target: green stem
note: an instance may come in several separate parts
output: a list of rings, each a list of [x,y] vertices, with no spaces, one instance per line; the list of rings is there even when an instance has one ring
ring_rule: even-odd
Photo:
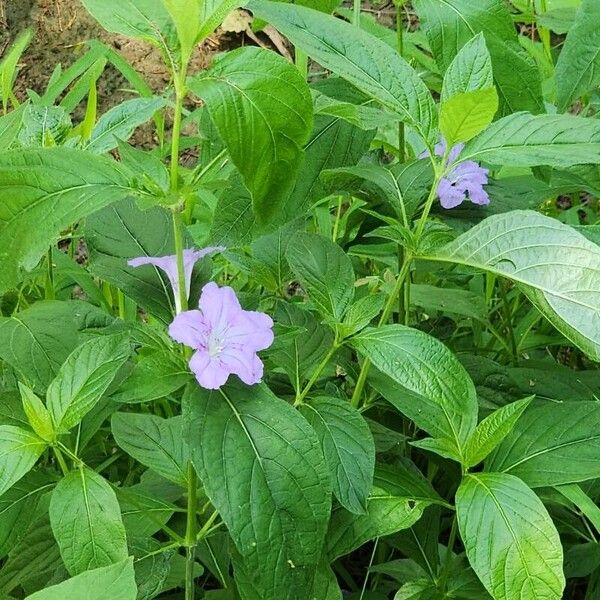
[[[183,70],[174,74],[175,91],[176,95],[175,102],[171,146],[170,181],[170,187],[172,192],[177,192],[179,185],[178,179],[179,169],[179,153],[181,129],[183,104],[186,91],[185,86],[185,71]]]
[[[173,227],[178,280],[178,293],[175,298],[176,312],[178,314],[183,311],[187,310],[188,304],[185,282],[185,276],[183,250],[183,233],[184,225],[181,218],[181,213],[177,210],[172,210],[173,220]]]
[[[434,164],[435,174],[433,185],[431,189],[423,210],[423,212],[417,226],[415,234],[415,241],[417,246],[421,238],[428,218],[432,207],[437,195],[437,191],[438,185],[443,175],[443,170]]]
[[[52,258],[53,251],[51,246],[47,252],[47,269],[45,287],[45,300],[54,300],[55,298],[54,282],[53,261],[53,256]]]
[[[457,518],[455,513],[452,523],[444,562],[438,583],[438,587],[444,594],[446,590],[447,581],[450,571],[452,560],[453,550],[456,540],[458,528],[457,525]]]
[[[332,242],[336,242],[338,235],[342,207],[343,201],[343,196],[340,195],[338,198],[338,202],[335,221],[334,222],[332,237]]]
[[[500,293],[503,305],[506,327],[509,339],[511,355],[511,361],[514,366],[518,366],[518,347],[516,341],[512,319],[512,312],[502,280],[499,284]]]
[[[294,58],[296,67],[305,79],[307,78],[308,74],[308,55],[302,50],[298,46],[295,49],[295,56]]]
[[[359,27],[360,27],[361,5],[361,0],[353,0],[353,24]]]
[[[186,549],[186,564],[185,587],[185,600],[194,600],[195,592],[194,576],[195,556],[195,552],[197,541],[197,523],[196,519],[197,501],[197,474],[191,461],[188,465],[187,507],[187,515],[185,541]]]
[[[397,0],[396,7],[396,24],[397,46],[398,53],[403,56],[404,51],[403,28],[403,12],[404,0]],[[398,125],[398,147],[399,153],[398,155],[400,163],[404,163],[406,159],[405,128],[404,122],[400,122]]]
[[[63,474],[65,476],[69,473],[69,469],[59,448],[55,446],[54,445],[53,450]]]
[[[219,514],[216,510],[210,516],[206,522],[198,532],[196,538],[198,541],[204,538],[211,529],[213,525],[214,521],[215,521]]]
[[[318,366],[314,370],[308,382],[302,391],[297,396],[293,406],[296,406],[302,404],[305,398],[312,388],[336,351],[339,347],[337,337],[332,346],[327,354]]]

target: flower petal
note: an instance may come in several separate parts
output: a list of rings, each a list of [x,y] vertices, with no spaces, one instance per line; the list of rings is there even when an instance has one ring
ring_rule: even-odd
[[[213,330],[223,330],[237,317],[242,310],[241,306],[234,291],[231,287],[223,287],[219,288],[214,282],[209,282],[203,287],[199,302],[199,306],[206,320],[210,325]]]
[[[225,367],[232,373],[237,375],[242,381],[248,385],[253,385],[260,382],[262,378],[264,369],[263,363],[256,354],[243,349],[235,349],[228,346],[219,357],[221,364]]]
[[[207,351],[200,350],[193,355],[189,362],[190,367],[201,387],[208,389],[218,389],[225,384],[229,376],[230,372],[227,368],[223,366],[219,360],[211,357]]]
[[[456,188],[448,178],[442,178],[438,186],[437,192],[439,197],[441,206],[446,209],[454,208],[460,205],[466,198],[466,194],[462,191]]]
[[[209,333],[209,326],[205,321],[202,313],[198,310],[191,310],[177,314],[169,327],[169,335],[176,341],[196,349],[205,349],[207,337]]]

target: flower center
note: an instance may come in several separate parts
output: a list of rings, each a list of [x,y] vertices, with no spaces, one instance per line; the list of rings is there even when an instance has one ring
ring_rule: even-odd
[[[224,346],[224,342],[223,335],[219,332],[211,331],[208,337],[207,344],[207,349],[210,357],[218,357],[223,350]]]

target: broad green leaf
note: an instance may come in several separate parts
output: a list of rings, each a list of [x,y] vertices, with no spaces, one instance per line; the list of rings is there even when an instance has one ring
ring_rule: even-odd
[[[166,50],[173,46],[173,42],[175,35],[175,26],[162,0],[82,0],[83,5],[98,22],[109,32],[121,34],[126,36],[145,40]]]
[[[463,463],[465,459],[457,450],[454,442],[447,438],[425,438],[419,440],[410,442],[411,445],[426,451],[432,452],[450,460],[452,460]]]
[[[45,442],[36,435],[18,427],[10,425],[0,425],[0,496],[6,492],[9,488],[23,477],[34,465],[46,448]]]
[[[485,459],[489,453],[505,439],[511,432],[516,423],[531,402],[534,397],[530,397],[519,401],[513,402],[495,411],[479,423],[471,438],[469,439],[466,450],[466,454],[465,467],[471,467],[476,465]]]
[[[342,600],[343,598],[337,578],[330,565],[324,562],[323,562],[317,570],[315,578],[314,585],[312,592],[312,596],[321,600]]]
[[[335,509],[332,514],[327,537],[327,552],[330,560],[346,555],[372,539],[398,532],[411,526],[419,520],[427,506],[439,500],[433,489],[430,496],[428,489],[423,496],[423,488],[420,482],[412,486],[412,476],[407,480],[404,476],[406,470],[401,467],[397,469],[390,467],[377,467],[373,487],[368,498],[366,515],[355,515],[341,508]]]
[[[486,461],[486,470],[505,472],[520,478],[532,487],[566,484],[600,477],[600,405],[596,402],[581,401],[560,403],[546,402],[532,407],[519,419],[511,433],[507,435],[502,443]]]
[[[126,536],[117,499],[113,490],[106,480],[88,467],[81,466],[69,472],[58,484],[52,493],[49,511],[52,529],[59,546],[62,558],[67,569],[72,576],[94,569],[107,566],[125,559],[128,555]]]
[[[450,98],[442,103],[440,113],[440,128],[449,146],[453,146],[459,142],[466,142],[482,132],[492,121],[498,109],[498,97],[495,87],[461,93]]]
[[[242,175],[246,186],[252,194],[254,211],[259,221],[266,223],[272,219],[291,190],[303,156],[303,145],[308,141],[312,128],[312,101],[307,84],[297,69],[282,57],[272,52],[253,47],[246,47],[228,53],[215,62],[211,68],[195,76],[189,83],[190,90],[202,99],[234,163]],[[248,71],[247,64],[253,64],[253,71]]]
[[[330,490],[328,470],[316,435],[300,414],[287,403],[277,398],[264,386],[244,386],[234,383],[214,392],[191,386],[183,400],[184,421],[190,452],[206,493],[225,523],[241,556],[245,570],[252,575],[256,587],[264,598],[288,598],[292,600],[306,600],[321,556],[330,509]]]
[[[130,194],[127,180],[116,162],[107,158],[95,156],[83,151],[61,147],[46,149],[6,152],[0,158],[0,194],[3,199],[0,209],[0,257],[3,267],[0,273],[0,291],[4,291],[17,284],[19,267],[31,270],[64,229],[88,215]]]
[[[200,43],[218,27],[222,23],[226,16],[236,8],[244,6],[247,0],[196,0],[199,4],[200,12],[199,10],[201,27],[196,39],[196,43]],[[180,2],[185,2],[185,0],[180,0]]]
[[[111,109],[102,115],[96,124],[89,140],[84,146],[85,150],[98,154],[103,154],[117,147],[119,140],[126,140],[130,138],[136,128],[151,119],[154,113],[165,106],[165,100],[161,98],[137,98],[125,101]]]
[[[0,496],[0,557],[4,558],[25,535],[35,515],[36,508],[41,496],[52,489],[54,482],[46,475],[33,469],[4,493]]]
[[[471,0],[415,0],[414,6],[419,16],[421,26],[427,35],[432,52],[441,70],[445,71],[466,43],[479,33],[483,33],[487,47],[491,56],[494,77],[500,98],[502,114],[525,110],[535,113],[544,112],[540,76],[534,61],[520,45],[506,0],[479,0],[475,3]]]
[[[555,72],[557,91],[557,103],[559,112],[566,111],[571,103],[582,95],[594,89],[600,82],[600,4],[594,0],[583,0],[577,12],[574,24],[570,29],[558,59]]]
[[[600,257],[600,247],[589,241],[572,228],[546,216],[530,211],[514,211],[488,218],[449,244],[435,251],[430,258],[474,267],[505,277],[519,284],[532,302],[561,333],[595,360],[600,360],[600,272],[598,268]]]
[[[4,55],[0,64],[0,77],[2,106],[5,114],[6,114],[10,99],[14,104],[18,104],[13,92],[13,86],[21,56],[31,41],[33,33],[31,29],[27,29],[20,33],[12,45]]]
[[[342,506],[352,513],[363,514],[366,510],[367,497],[372,486],[375,461],[375,447],[372,434],[366,422],[359,412],[346,401],[332,397],[320,397],[300,405],[300,411],[316,432],[319,438],[329,470],[334,494]]]
[[[565,582],[562,566],[563,552],[558,533],[545,507],[536,495],[519,478],[506,474],[492,473],[468,474],[457,491],[456,500],[458,524],[469,562],[484,585],[495,600],[512,600],[519,598],[535,600],[561,600]]]
[[[466,317],[486,322],[488,314],[488,309],[485,300],[481,294],[477,294],[468,290],[434,286],[425,284],[415,284],[410,287],[411,304],[420,308],[430,315],[439,312],[456,317]]]
[[[26,382],[36,390],[44,390],[54,377],[64,361],[77,344],[77,329],[73,319],[72,309],[66,302],[52,301],[41,301],[11,317],[0,317],[0,358],[21,374]]]
[[[20,146],[31,148],[50,147],[62,144],[73,127],[70,116],[64,108],[59,106],[46,106],[34,104],[29,104],[23,112],[22,125],[18,135],[18,141]]]
[[[188,483],[186,471],[188,459],[186,446],[181,442],[182,428],[182,422],[180,416],[164,420],[158,416],[119,412],[113,415],[111,422],[111,429],[116,442],[122,449],[144,465],[152,469],[167,479],[184,486]]]
[[[0,116],[0,146],[5,150],[7,150],[15,140],[21,126],[23,114],[28,105],[23,103],[20,107],[4,115]]]
[[[481,134],[469,142],[459,157],[461,161],[471,160],[482,161],[509,166],[527,167],[545,165],[557,168],[567,168],[577,164],[600,163],[600,124],[597,120],[568,115],[532,115],[528,113],[515,113],[496,121]]]
[[[492,63],[483,34],[479,33],[466,43],[456,55],[448,67],[444,76],[441,98],[442,104],[454,96],[468,92],[487,89],[494,86]]]
[[[55,435],[52,419],[48,410],[39,397],[27,386],[19,382],[19,387],[24,411],[31,427],[38,436],[46,441],[54,441]]]
[[[200,7],[204,2],[201,0],[162,0],[163,4],[170,15],[176,27],[181,49],[182,59],[182,64],[187,65],[200,30]]]
[[[124,525],[129,538],[142,538],[151,536],[162,528],[170,519],[177,510],[177,506],[171,503],[145,491],[138,486],[116,488],[115,490],[120,507]]]
[[[69,356],[48,388],[47,395],[47,403],[56,431],[67,431],[78,423],[95,405],[105,393],[118,371],[128,358],[131,352],[128,337],[123,334],[115,334],[108,336],[102,336],[91,339],[76,348]]]
[[[454,355],[439,341],[423,332],[399,325],[387,325],[377,329],[369,328],[358,334],[352,341],[353,346],[378,369],[404,389],[404,393],[396,390],[401,396],[395,401],[391,398],[397,394],[388,395],[377,385],[378,390],[397,408],[424,430],[436,437],[445,438],[453,444],[460,457],[468,440],[476,426],[478,409],[475,388],[467,372]]]
[[[324,316],[336,322],[340,322],[352,301],[354,294],[354,283],[355,277],[351,261],[344,251],[336,244],[329,239],[317,234],[299,232],[291,239],[286,252],[286,257],[291,269],[301,282],[311,301]]]
[[[355,301],[349,308],[344,318],[344,322],[338,329],[343,337],[348,337],[360,331],[369,325],[383,310],[386,298],[384,294],[369,294]]]
[[[27,596],[26,600],[64,600],[69,599],[76,600],[137,600],[137,589],[132,558],[128,558],[112,565],[86,571],[56,585],[51,586]]]
[[[434,102],[425,84],[413,69],[395,50],[377,38],[350,24],[311,9],[291,4],[254,0],[247,5],[255,15],[268,21],[292,42],[325,68],[345,79],[364,93],[404,119],[407,123],[415,128],[427,143],[432,144],[437,141],[437,116]]]

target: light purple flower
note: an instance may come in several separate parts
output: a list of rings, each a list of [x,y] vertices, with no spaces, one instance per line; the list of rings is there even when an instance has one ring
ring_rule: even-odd
[[[261,381],[263,373],[263,364],[256,353],[269,347],[273,341],[273,320],[265,313],[243,310],[232,287],[218,287],[213,281],[204,286],[199,302],[199,310],[188,310],[177,315],[169,328],[169,334],[175,340],[197,350],[190,359],[189,365],[201,386],[208,389],[217,389],[224,385],[230,374],[236,374],[245,384],[252,385]]]
[[[153,265],[163,270],[167,276],[171,284],[173,290],[176,308],[176,313],[180,313],[182,309],[180,301],[179,287],[177,267],[177,259],[176,255],[158,257],[142,257],[134,258],[128,261],[128,265],[132,267],[137,267],[145,265]],[[226,249],[221,246],[215,246],[202,249],[184,249],[183,256],[186,298],[189,298],[193,268],[199,260],[208,255],[217,252],[221,252]]]
[[[487,205],[490,201],[489,197],[483,186],[488,183],[488,169],[483,168],[473,161],[465,161],[456,165],[445,177],[440,180],[437,191],[442,207],[448,209],[454,208],[460,205],[464,200],[468,199],[475,204],[482,205]],[[464,148],[464,144],[457,144],[449,151],[446,166],[451,165],[457,161],[460,154]],[[435,148],[435,155],[444,157],[447,149],[446,143],[443,139]]]

